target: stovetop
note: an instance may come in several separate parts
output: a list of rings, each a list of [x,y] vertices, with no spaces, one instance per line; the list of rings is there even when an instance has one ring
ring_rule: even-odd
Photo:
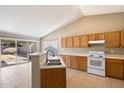
[[[89,51],[88,57],[105,57],[105,52],[103,51]]]

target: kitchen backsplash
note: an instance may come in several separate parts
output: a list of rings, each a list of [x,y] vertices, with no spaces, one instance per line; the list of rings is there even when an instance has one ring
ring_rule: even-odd
[[[106,48],[105,50],[107,54],[115,54],[120,55],[124,55],[124,48]]]
[[[98,47],[100,48],[96,47],[97,48],[93,47],[95,48],[61,48],[59,52],[61,53],[63,52],[67,52],[71,53],[69,52],[76,53],[88,53],[88,52],[93,50],[94,51],[105,51],[106,54],[110,54],[119,55],[124,55],[124,48],[104,48],[100,47],[102,48]]]

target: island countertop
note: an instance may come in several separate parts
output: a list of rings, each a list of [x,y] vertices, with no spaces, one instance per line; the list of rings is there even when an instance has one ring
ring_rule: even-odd
[[[49,65],[45,64],[45,63],[40,65],[40,69],[45,69],[58,68],[66,68],[66,66],[61,57],[57,56],[56,56],[51,59],[59,59],[61,63],[61,65]]]

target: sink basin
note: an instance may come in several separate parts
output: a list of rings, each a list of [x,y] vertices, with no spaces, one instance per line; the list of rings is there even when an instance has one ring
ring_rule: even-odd
[[[47,64],[48,66],[53,65],[61,65],[62,64],[60,60],[49,60],[49,62]]]
[[[46,64],[49,66],[50,66],[53,65],[51,66],[56,65],[61,65],[61,62],[51,62]]]

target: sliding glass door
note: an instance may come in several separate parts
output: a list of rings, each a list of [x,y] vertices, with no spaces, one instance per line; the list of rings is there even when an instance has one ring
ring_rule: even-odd
[[[28,54],[34,53],[37,52],[37,43],[35,42],[28,42]]]
[[[2,38],[1,43],[1,51],[0,49],[1,53],[1,58],[0,56],[1,60],[1,67],[3,67],[16,64],[16,45],[14,40],[3,40]]]
[[[23,63],[28,62],[28,43],[25,41],[17,41],[17,63]]]
[[[20,63],[30,62],[29,54],[36,52],[37,52],[37,42],[33,42],[25,41],[18,40],[0,39],[0,67],[4,67],[17,64]]]

